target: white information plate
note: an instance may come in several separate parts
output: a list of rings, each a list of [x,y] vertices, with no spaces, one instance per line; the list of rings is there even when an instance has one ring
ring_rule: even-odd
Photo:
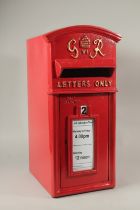
[[[87,170],[92,170],[94,167],[94,145],[94,128],[93,130],[94,124],[94,120],[92,119],[83,119],[81,120],[74,120],[72,121],[72,125],[73,147],[73,170],[74,172],[78,171]]]

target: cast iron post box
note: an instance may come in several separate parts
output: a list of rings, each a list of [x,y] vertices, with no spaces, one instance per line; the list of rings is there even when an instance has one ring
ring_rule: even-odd
[[[51,32],[31,39],[27,40],[28,66],[28,102],[29,124],[29,159],[30,171],[53,197],[57,197],[67,195],[97,190],[111,188],[115,187],[115,130],[116,84],[116,44],[122,37],[108,30],[99,27],[91,26],[73,26]]]

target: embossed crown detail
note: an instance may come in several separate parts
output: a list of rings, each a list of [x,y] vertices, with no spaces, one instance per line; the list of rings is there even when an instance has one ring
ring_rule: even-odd
[[[69,40],[67,45],[67,49],[70,53],[70,56],[74,58],[75,59],[76,59],[81,55],[85,55],[89,57],[91,59],[97,58],[96,57],[97,55],[104,56],[106,55],[102,52],[103,44],[103,42],[101,37],[96,37],[96,38],[91,40],[86,34],[83,34],[81,38],[77,40],[73,38],[74,39]]]
[[[91,42],[87,35],[84,35],[81,39],[79,43],[80,43],[80,47],[83,48],[87,48],[85,49],[90,48],[91,44]]]

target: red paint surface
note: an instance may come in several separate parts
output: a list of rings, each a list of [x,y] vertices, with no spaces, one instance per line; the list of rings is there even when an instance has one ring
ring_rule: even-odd
[[[67,195],[74,194],[96,190],[111,188],[115,186],[115,127],[116,87],[116,44],[121,38],[120,36],[107,30],[98,27],[90,26],[75,26],[62,29],[27,40],[28,74],[28,105],[29,127],[29,159],[30,171],[53,197],[57,197]],[[95,117],[95,169],[93,170],[72,173],[72,146],[71,125],[72,119],[90,118]],[[92,40],[101,37],[104,44],[102,50],[105,56],[98,55],[95,59],[91,59],[86,55],[81,55],[76,59],[72,58],[67,48],[68,41],[73,38],[77,41],[77,47],[79,49],[78,40],[84,33]],[[114,73],[109,77],[101,77],[59,78],[64,68],[89,68],[94,68],[99,67],[112,68]],[[91,85],[90,87],[57,87],[58,82],[63,83],[88,80]],[[81,116],[77,110],[83,103],[89,107],[90,111],[86,116]],[[112,81],[111,86],[106,87],[94,87],[95,81],[105,81]]]

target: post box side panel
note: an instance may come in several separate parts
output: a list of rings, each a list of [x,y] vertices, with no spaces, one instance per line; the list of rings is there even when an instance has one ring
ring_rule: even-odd
[[[78,95],[74,94],[74,95],[65,96],[61,96],[60,99],[60,128],[61,132],[60,136],[61,146],[61,188],[72,187],[80,186],[84,185],[93,184],[95,185],[99,183],[106,182],[108,181],[108,142],[109,138],[108,131],[109,127],[108,116],[108,108],[109,110],[108,101],[108,94],[89,94],[83,95],[85,94]],[[94,119],[95,117],[93,116],[98,116],[95,126],[96,127],[95,146],[97,156],[95,165],[97,165],[96,172],[95,174],[91,169],[91,174],[88,170],[88,174],[82,173],[84,172],[79,173],[79,175],[75,176],[67,175],[69,174],[68,169],[70,164],[71,164],[68,158],[70,152],[72,153],[69,142],[71,138],[68,133],[72,132],[72,131],[68,124],[68,118],[72,115],[74,120],[74,114],[76,120],[81,119],[83,119],[78,116],[74,113],[75,107],[79,107],[79,109],[81,105],[85,105],[85,104],[90,107],[91,113],[92,114],[88,116],[87,115],[87,119]]]
[[[54,193],[54,173],[53,154],[54,156],[52,142],[50,138],[52,138],[50,134],[51,130],[49,123],[51,118],[52,120],[54,115],[50,111],[52,107],[52,100],[48,97],[47,92],[47,80],[48,82],[47,74],[47,70],[49,67],[49,63],[51,62],[50,57],[50,48],[40,37],[27,41],[27,48],[28,70],[28,110],[29,142],[29,165],[31,173],[35,176],[42,185],[52,194]]]

